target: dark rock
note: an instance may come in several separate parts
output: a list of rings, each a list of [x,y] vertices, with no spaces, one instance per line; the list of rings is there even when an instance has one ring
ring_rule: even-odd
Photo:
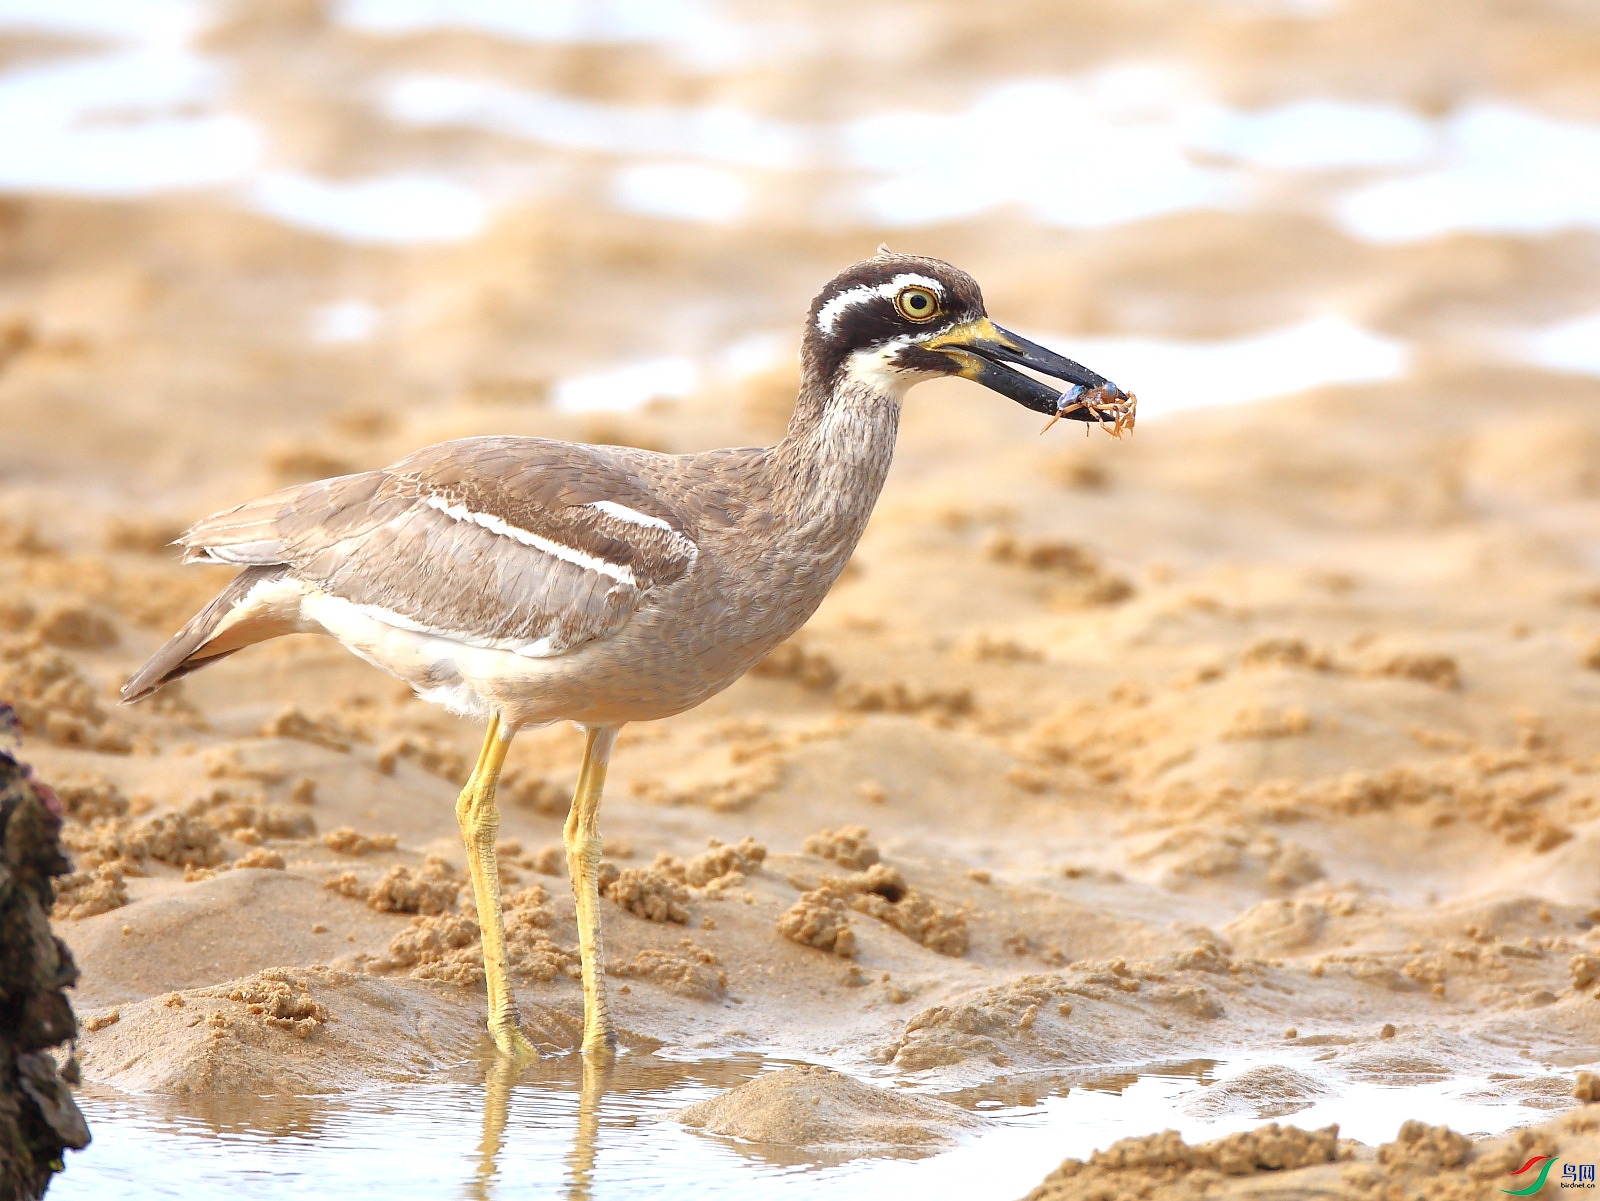
[[[76,982],[79,973],[65,945],[51,933],[52,878],[71,870],[60,844],[61,810],[56,798],[4,749],[0,749],[0,1201],[31,1201],[42,1196],[53,1174],[62,1168],[62,1152],[87,1146],[91,1135],[48,1049],[76,1037],[76,1020],[63,990]],[[6,730],[8,710],[0,703],[0,732]]]

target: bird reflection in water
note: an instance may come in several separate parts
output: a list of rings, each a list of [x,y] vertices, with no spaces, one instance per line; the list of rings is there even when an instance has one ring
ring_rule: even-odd
[[[520,1124],[532,1120],[549,1129],[551,1110],[536,1103],[539,1096],[577,1091],[575,1111],[561,1106],[572,1122],[570,1147],[564,1157],[567,1201],[589,1201],[596,1193],[595,1175],[601,1144],[603,1116],[612,1129],[634,1126],[642,1117],[659,1114],[744,1083],[770,1069],[790,1064],[745,1052],[698,1061],[669,1059],[638,1050],[611,1057],[560,1054],[521,1063],[504,1056],[486,1055],[481,1132],[476,1169],[463,1194],[471,1201],[495,1201],[501,1156],[517,1161],[517,1126],[509,1126],[513,1099],[521,1090]],[[517,1195],[522,1196],[528,1181],[519,1179]],[[548,1190],[551,1181],[539,1181]]]
[[[597,1155],[601,1105],[612,1075],[612,1061],[584,1057],[581,1062],[577,1109],[571,1149],[565,1158],[568,1174],[568,1201],[589,1201],[592,1195],[592,1177]],[[477,1171],[468,1191],[469,1201],[493,1201],[493,1183],[498,1171],[497,1160],[504,1143],[512,1090],[530,1064],[495,1055],[488,1066],[485,1081],[481,1138]]]

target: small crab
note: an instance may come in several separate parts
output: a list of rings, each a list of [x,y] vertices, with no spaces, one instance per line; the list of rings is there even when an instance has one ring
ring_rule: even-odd
[[[1057,410],[1041,432],[1047,431],[1064,416],[1080,410],[1084,411],[1114,438],[1120,438],[1123,432],[1135,428],[1137,400],[1135,395],[1123,392],[1114,385],[1107,383],[1086,390],[1076,385],[1062,392],[1057,402]]]

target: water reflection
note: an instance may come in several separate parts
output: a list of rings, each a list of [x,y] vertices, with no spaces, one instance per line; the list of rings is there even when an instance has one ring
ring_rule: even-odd
[[[738,1157],[660,1117],[784,1064],[752,1055],[683,1062],[644,1053],[623,1054],[613,1065],[590,1065],[577,1055],[553,1056],[517,1068],[486,1051],[481,1059],[464,1063],[439,1082],[385,1086],[338,1096],[133,1096],[90,1085],[80,1094],[96,1138],[89,1152],[72,1157],[51,1198],[228,1198],[232,1201],[293,1195],[402,1198],[583,1198],[629,1196],[644,1188],[725,1171]],[[181,1186],[171,1168],[183,1163]]]
[[[485,1082],[483,1106],[482,1137],[479,1146],[480,1155],[476,1176],[467,1194],[471,1201],[488,1201],[492,1195],[491,1187],[497,1171],[497,1159],[502,1147],[509,1109],[510,1093],[524,1065],[497,1056],[490,1066]]]
[[[1108,1093],[1120,1096],[1130,1087],[1148,1079],[1179,1081],[1192,1081],[1204,1085],[1212,1084],[1220,1064],[1218,1060],[1201,1058],[1166,1064],[1149,1065],[1139,1070],[1129,1070],[1082,1081],[1078,1087],[1091,1091]]]
[[[664,1100],[691,1091],[706,1095],[728,1089],[782,1064],[752,1056],[736,1056],[707,1061],[678,1061],[645,1054],[624,1054],[608,1062],[571,1054],[515,1064],[493,1054],[486,1057],[482,1106],[482,1130],[475,1173],[464,1194],[472,1201],[493,1201],[500,1178],[502,1153],[515,1154],[514,1143],[527,1129],[512,1120],[519,1103],[554,1089],[576,1100],[567,1117],[571,1124],[570,1142],[561,1159],[567,1170],[562,1195],[569,1201],[590,1201],[596,1194],[596,1169],[603,1143],[602,1127],[614,1130],[636,1128],[641,1121],[665,1113]],[[515,1183],[519,1191],[528,1183],[519,1178]]]
[[[1130,1087],[1148,1079],[1209,1085],[1216,1080],[1222,1061],[1206,1058],[1188,1060],[1149,1064],[1111,1072],[1102,1069],[1080,1070],[1046,1076],[1030,1075],[1015,1079],[1003,1077],[980,1087],[940,1093],[941,1099],[982,1112],[1003,1109],[1032,1109],[1052,1099],[1067,1097],[1074,1089],[1120,1097]]]
[[[607,1089],[614,1063],[584,1057],[577,1120],[575,1124],[572,1152],[568,1159],[569,1185],[569,1201],[588,1201],[591,1195],[591,1186],[597,1150],[601,1101]]]
[[[623,1054],[612,1065],[589,1064],[579,1055],[554,1056],[515,1068],[486,1051],[431,1083],[386,1086],[359,1093],[320,1097],[134,1097],[88,1086],[79,1097],[96,1138],[89,1150],[71,1155],[51,1201],[147,1201],[162,1198],[280,1201],[285,1196],[486,1201],[619,1201],[640,1196],[718,1201],[761,1195],[789,1201],[821,1201],[843,1195],[901,1194],[929,1201],[1023,1194],[1067,1155],[1082,1157],[1120,1137],[1171,1127],[1194,1141],[1258,1125],[1263,1101],[1313,1127],[1337,1121],[1348,1136],[1371,1144],[1392,1138],[1401,1121],[1421,1111],[1461,1129],[1492,1133],[1547,1116],[1522,1094],[1461,1078],[1397,1088],[1354,1079],[1302,1054],[1293,1064],[1312,1084],[1299,1091],[1240,1091],[1269,1066],[1283,1076],[1289,1053],[1168,1062],[1045,1077],[1016,1077],[944,1096],[984,1115],[984,1128],[952,1150],[866,1155],[749,1143],[688,1130],[671,1120],[672,1112],[790,1063],[747,1054],[691,1062],[648,1053]],[[1201,1102],[1218,1085],[1234,1089],[1247,1104],[1218,1106]]]

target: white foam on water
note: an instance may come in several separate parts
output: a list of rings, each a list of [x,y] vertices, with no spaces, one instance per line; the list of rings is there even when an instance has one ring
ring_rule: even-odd
[[[898,229],[968,218],[1011,205],[1044,224],[1093,228],[1203,208],[1249,209],[1279,181],[1333,170],[1366,172],[1376,177],[1332,199],[1334,218],[1352,235],[1376,242],[1407,241],[1460,230],[1524,233],[1600,225],[1600,125],[1558,120],[1506,104],[1480,103],[1438,122],[1395,106],[1313,98],[1252,111],[1218,105],[1186,75],[1169,67],[1137,63],[1073,76],[1000,82],[954,112],[889,112],[828,126],[783,121],[726,105],[690,107],[612,105],[465,76],[413,73],[379,88],[381,111],[404,125],[477,129],[553,148],[615,156],[617,163],[610,196],[622,211],[723,224],[744,216],[756,181],[713,167],[783,173],[817,167],[835,172],[834,196],[823,210]],[[0,28],[109,36],[128,43],[116,51],[12,69],[0,75],[0,188],[123,197],[242,183],[259,173],[267,138],[255,123],[227,109],[227,73],[189,48],[206,10],[174,0],[90,0],[56,9],[41,0],[0,0]],[[288,173],[256,179],[245,193],[260,210],[341,238],[388,243],[468,238],[483,227],[490,201],[459,182],[413,173],[378,182],[344,185]],[[424,0],[346,0],[341,19],[363,29],[396,34],[457,25],[513,37],[613,41],[679,37],[702,9],[620,0],[594,6]]]
[[[1179,72],[1160,66],[1128,66],[1067,78],[1009,82],[994,86],[961,111],[885,113],[846,124],[843,132],[846,162],[879,178],[865,185],[860,204],[871,219],[893,227],[962,219],[1002,205],[1018,205],[1041,223],[1080,227],[1104,226],[1202,208],[1247,209],[1272,190],[1261,185],[1335,170],[1368,172],[1378,178],[1350,187],[1332,201],[1335,220],[1352,236],[1380,243],[1404,242],[1459,231],[1524,234],[1600,226],[1600,124],[1552,118],[1512,104],[1482,101],[1437,121],[1398,106],[1312,98],[1251,111],[1219,106]]]
[[[491,211],[489,202],[474,190],[437,175],[401,174],[346,181],[328,180],[290,172],[273,172],[253,180],[245,192],[249,206],[286,224],[359,243],[392,245],[457,241],[475,236],[486,224]]]
[[[1568,228],[1600,228],[1600,124],[1560,120],[1502,103],[1475,103],[1442,123],[1443,163],[1438,169],[1360,187],[1339,200],[1335,215],[1348,233],[1379,243],[1407,242],[1458,232],[1537,234]]]
[[[1138,396],[1141,421],[1182,410],[1259,401],[1329,384],[1378,382],[1402,377],[1409,367],[1410,352],[1404,343],[1369,332],[1338,316],[1321,316],[1284,328],[1234,340],[1183,341],[1134,337],[1087,337],[1040,334],[1035,340],[1091,368]]]
[[[325,344],[352,344],[369,340],[377,331],[382,321],[382,310],[366,300],[351,298],[316,307],[309,315],[309,333],[313,341]]]
[[[244,177],[261,157],[261,140],[254,124],[234,116],[146,121],[136,125],[67,129],[33,126],[0,134],[0,191],[129,197],[228,184]],[[0,123],[10,123],[10,116],[0,109]]]
[[[1558,371],[1600,376],[1600,311],[1506,338],[1511,356],[1538,366]]]
[[[1600,125],[1556,120],[1513,105],[1480,102],[1445,120],[1431,120],[1397,105],[1314,98],[1249,111],[1220,106],[1180,70],[1136,63],[1068,77],[1013,80],[995,84],[955,111],[890,111],[827,126],[790,122],[727,107],[615,106],[463,76],[410,74],[384,87],[381,104],[389,118],[417,126],[474,128],[551,147],[628,157],[675,158],[780,172],[818,167],[841,173],[842,199],[828,208],[877,225],[903,228],[972,218],[999,207],[1016,206],[1043,224],[1093,229],[1206,207],[1247,211],[1280,182],[1332,171],[1359,171],[1375,177],[1331,199],[1334,218],[1349,234],[1376,242],[1406,241],[1458,230],[1522,233],[1600,224]],[[723,222],[730,203],[704,205],[702,220]],[[676,211],[692,219],[692,205]]]
[[[57,61],[38,66],[25,66],[0,74],[0,103],[10,116],[30,116],[53,127],[114,113],[124,124],[147,113],[214,104],[220,99],[223,80],[220,68],[174,47],[160,47]]]
[[[1182,77],[1159,67],[1125,67],[1068,79],[1012,81],[987,90],[965,109],[952,113],[908,112],[885,114],[848,123],[842,131],[847,164],[881,177],[864,188],[859,204],[871,221],[897,228],[955,220],[1003,205],[1018,205],[1042,223],[1078,227],[1106,226],[1183,210],[1239,204],[1247,197],[1240,173],[1198,164],[1184,143],[1180,112],[1195,101]]]
[[[1238,111],[1198,105],[1187,139],[1190,147],[1278,171],[1320,171],[1340,169],[1409,166],[1423,162],[1436,148],[1437,134],[1429,120],[1399,106],[1313,99],[1255,111]]]
[[[613,175],[609,195],[616,209],[645,215],[718,224],[732,223],[745,214],[750,205],[750,189],[738,175],[725,169],[690,163],[658,163],[622,167]]]
[[[752,53],[754,29],[730,20],[717,5],[706,0],[340,0],[333,12],[336,20],[363,33],[397,36],[450,28],[474,30],[493,36],[533,42],[656,44],[668,50],[683,64],[707,71],[735,66]]]
[[[179,190],[230,187],[251,207],[290,224],[353,241],[390,244],[455,240],[474,236],[486,223],[490,204],[470,189],[438,176],[404,174],[350,182],[322,180],[289,172],[261,173],[267,139],[258,124],[226,109],[228,73],[223,63],[197,55],[189,44],[205,24],[202,6],[166,0],[86,0],[52,7],[38,0],[0,0],[0,29],[109,37],[122,43],[112,51],[23,66],[0,73],[0,190],[134,198]]]
[[[194,54],[188,43],[204,24],[204,7],[184,0],[0,0],[0,30],[107,39],[119,44],[110,51],[15,67],[0,74],[0,190],[125,197],[230,184],[249,174],[263,154],[263,137],[253,122],[222,110],[227,75],[219,64]]]
[[[557,384],[552,393],[552,407],[564,413],[633,411],[652,400],[680,398],[689,394],[701,383],[702,371],[695,359],[684,356],[664,356],[617,367],[606,371],[572,377]]]
[[[0,189],[100,196],[134,196],[232,183],[250,173],[262,154],[262,137],[253,122],[217,109],[224,89],[222,69],[187,52],[182,46],[157,42],[121,51],[15,68],[0,74]]]
[[[712,373],[719,378],[735,380],[771,370],[787,362],[793,363],[797,357],[793,334],[782,330],[767,330],[746,334],[718,351],[712,359]]]
[[[192,0],[14,0],[0,0],[0,29],[72,36],[108,37],[141,42],[177,42],[185,40],[201,27],[204,17],[202,6]]]
[[[803,164],[802,134],[790,125],[725,106],[686,108],[608,105],[464,76],[417,74],[394,79],[382,91],[382,107],[391,119],[418,126],[472,128],[560,148],[625,156],[678,156],[734,165],[790,169]]]
[[[475,128],[553,148],[615,156],[612,199],[622,210],[718,224],[740,219],[759,181],[747,173],[821,169],[833,177],[817,216],[901,228],[967,219],[1010,206],[1047,225],[1096,228],[1211,207],[1240,211],[1284,201],[1284,184],[1334,171],[1366,173],[1368,179],[1324,198],[1331,218],[1353,237],[1394,244],[1459,232],[1530,234],[1600,226],[1600,123],[1559,119],[1486,98],[1436,121],[1397,106],[1312,97],[1250,111],[1218,104],[1193,77],[1171,66],[1134,63],[1071,76],[998,82],[953,111],[887,112],[829,125],[781,120],[729,105],[615,106],[467,76],[408,74],[379,87],[379,108],[398,123],[422,127]],[[341,238],[393,244],[470,237],[483,227],[491,201],[461,183],[419,172],[351,185],[286,173],[257,178],[267,154],[267,132],[228,105],[226,64],[197,55],[192,44],[212,10],[190,0],[0,0],[0,30],[109,38],[117,49],[0,72],[0,189],[104,196],[139,196],[174,190],[236,186],[258,209]],[[707,64],[733,62],[762,27],[735,21],[708,0],[340,0],[335,16],[348,27],[388,37],[459,27],[519,40],[661,45]]]

